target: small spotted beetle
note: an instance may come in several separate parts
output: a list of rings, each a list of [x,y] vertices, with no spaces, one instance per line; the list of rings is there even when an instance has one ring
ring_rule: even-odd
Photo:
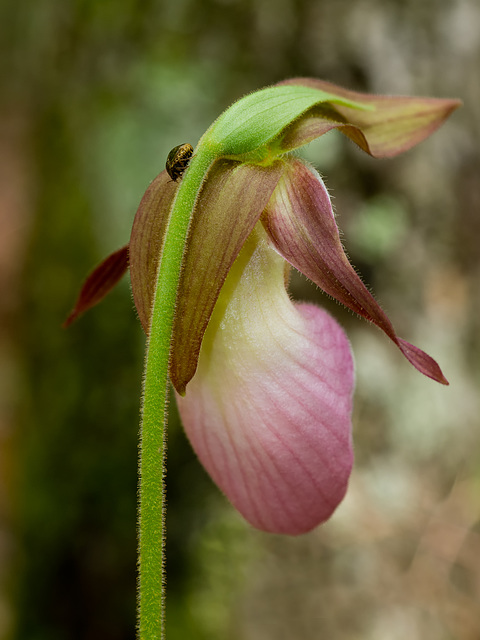
[[[190,160],[193,154],[193,147],[188,142],[175,147],[169,152],[166,163],[166,170],[172,181],[176,182],[179,177],[181,177],[187,167]]]

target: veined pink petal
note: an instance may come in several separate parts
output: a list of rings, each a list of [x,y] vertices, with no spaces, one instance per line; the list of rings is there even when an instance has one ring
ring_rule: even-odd
[[[462,104],[460,100],[435,98],[376,95],[357,92],[342,88],[332,83],[312,78],[293,78],[279,83],[279,85],[301,85],[321,90],[344,99],[351,100],[372,109],[356,109],[340,104],[322,105],[311,110],[291,125],[285,132],[282,143],[283,148],[291,149],[304,145],[333,128],[337,128],[373,157],[392,157],[409,149],[419,143],[438,129],[450,114]]]
[[[342,247],[329,196],[320,177],[297,160],[290,160],[262,216],[262,221],[273,244],[284,258],[331,296],[382,329],[400,349],[407,359],[423,374],[443,384],[448,384],[438,364],[423,351],[398,337],[389,319],[365,286],[349,262]]]
[[[188,385],[185,397],[176,396],[183,424],[195,451],[213,479],[233,504],[251,524],[260,529],[275,533],[298,534],[309,531],[331,515],[345,494],[353,460],[351,437],[351,414],[354,377],[350,346],[342,328],[326,312],[311,305],[293,305],[285,290],[284,280],[285,261],[268,246],[264,231],[258,226],[247,241],[225,283],[204,337],[196,374]]]

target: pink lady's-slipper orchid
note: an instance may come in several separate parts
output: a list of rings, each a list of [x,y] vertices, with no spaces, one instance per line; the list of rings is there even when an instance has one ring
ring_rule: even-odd
[[[376,96],[347,91],[329,83],[311,79],[294,79],[246,96],[226,110],[202,137],[180,181],[172,181],[165,170],[151,183],[141,202],[133,226],[130,244],[109,257],[88,277],[70,321],[98,301],[129,266],[135,304],[152,351],[158,323],[169,317],[168,371],[186,432],[202,464],[229,499],[252,525],[266,531],[291,534],[304,533],[329,518],[344,496],[352,466],[351,417],[354,374],[350,345],[341,327],[328,313],[312,305],[293,303],[286,290],[290,266],[294,266],[335,299],[381,328],[419,372],[441,383],[448,384],[436,362],[424,352],[398,337],[391,323],[350,264],[343,250],[328,193],[319,174],[290,152],[336,127],[373,157],[391,157],[411,148],[436,130],[458,105],[457,100]],[[166,301],[167,287],[174,287],[174,303]]]

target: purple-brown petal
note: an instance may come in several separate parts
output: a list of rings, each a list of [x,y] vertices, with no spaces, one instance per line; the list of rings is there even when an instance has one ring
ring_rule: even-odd
[[[184,393],[186,385],[195,373],[203,336],[224,281],[243,244],[255,225],[272,194],[283,170],[281,161],[267,167],[244,164],[228,160],[219,160],[210,170],[196,206],[189,232],[178,293],[173,335],[170,370],[170,378],[175,388],[180,394]]]
[[[166,171],[162,171],[152,182],[147,189],[141,201],[134,220],[129,246],[130,262],[130,273],[133,297],[138,314],[144,331],[148,333],[156,281],[157,270],[172,203],[179,185],[171,180]]]
[[[328,194],[321,179],[299,161],[293,159],[287,166],[262,217],[262,221],[274,246],[284,258],[331,296],[382,329],[416,368],[425,375],[443,384],[448,384],[438,364],[423,351],[398,337],[389,319],[365,286],[349,262],[343,249]]]
[[[82,314],[100,302],[118,282],[127,270],[128,266],[128,244],[109,256],[99,265],[94,270],[87,278],[84,283],[76,302],[74,308],[62,326],[67,327]]]
[[[337,128],[351,139],[366,152],[375,157],[392,157],[409,149],[419,143],[434,132],[457,107],[461,106],[461,101],[453,99],[374,95],[351,91],[328,82],[310,78],[294,78],[280,83],[306,86],[322,90],[372,108],[363,110],[336,104],[316,107],[286,129],[282,138],[282,148],[291,149],[304,145],[333,128]]]

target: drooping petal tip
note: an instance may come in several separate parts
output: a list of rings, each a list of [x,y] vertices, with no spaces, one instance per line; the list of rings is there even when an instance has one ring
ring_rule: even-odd
[[[62,326],[66,328],[82,314],[100,302],[111,290],[116,285],[128,268],[128,244],[110,255],[97,266],[87,278],[82,287],[76,302],[74,308],[65,321]]]
[[[415,368],[426,376],[444,385],[449,385],[448,381],[445,377],[440,367],[436,361],[419,348],[400,338],[397,338],[397,344],[402,352]]]
[[[319,175],[298,160],[292,160],[286,163],[284,173],[262,216],[262,221],[272,243],[278,252],[291,264],[328,294],[381,329],[397,346],[412,365],[425,375],[442,384],[449,384],[437,363],[422,350],[398,337],[390,320],[364,284],[350,263],[343,248],[328,193]]]

